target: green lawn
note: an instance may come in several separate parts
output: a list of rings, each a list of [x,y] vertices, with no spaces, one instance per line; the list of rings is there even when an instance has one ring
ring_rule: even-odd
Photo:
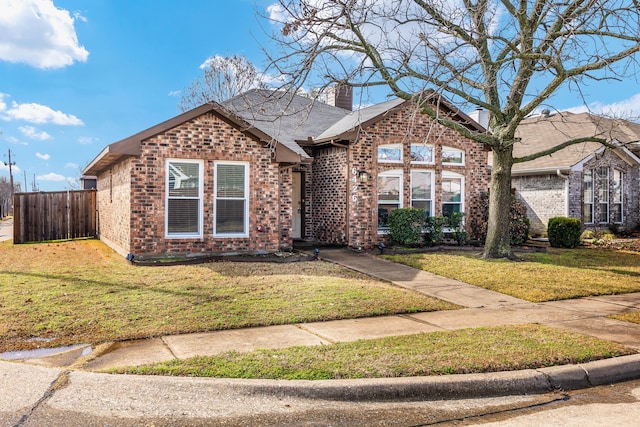
[[[418,376],[506,371],[584,362],[635,353],[624,346],[539,325],[514,326],[470,329],[395,337],[319,346],[307,346],[276,350],[261,350],[245,353],[231,352],[215,357],[198,357],[139,367],[113,370],[118,373],[241,378],[301,379],[308,380]]]
[[[86,240],[70,242],[29,245],[14,245],[10,242],[0,243],[0,352],[81,343],[97,343],[183,333],[267,325],[295,323],[449,309],[456,309],[454,305],[419,294],[401,289],[329,263],[311,262],[281,264],[220,262],[186,266],[143,267],[132,265],[99,241]]]
[[[519,253],[520,263],[501,259],[481,259],[476,252],[433,252],[421,254],[397,255],[383,256],[388,259],[430,272],[533,302],[538,302],[576,298],[593,295],[603,295],[634,292],[640,291],[640,253],[633,252],[586,248],[572,249],[559,249],[551,248],[545,253]]]

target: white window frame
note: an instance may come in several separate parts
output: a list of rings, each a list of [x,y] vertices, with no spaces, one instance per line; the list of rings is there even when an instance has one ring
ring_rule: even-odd
[[[460,212],[463,213],[465,212],[465,203],[464,205],[465,197],[465,176],[461,174],[455,173],[456,172],[443,171],[442,176],[442,180],[447,179],[460,179],[460,186],[461,184],[460,195],[461,199],[459,203],[460,205]],[[444,207],[445,203],[443,199],[441,203],[442,216],[444,216]],[[441,184],[440,192],[441,198],[443,192],[442,183]]]
[[[442,163],[443,165],[454,166],[464,166],[465,164],[465,154],[464,150],[459,149],[450,147],[443,146],[442,149]],[[447,162],[444,160],[444,156],[445,152],[458,153],[459,153],[461,158],[461,162],[460,163],[454,162]]]
[[[214,161],[214,188],[213,209],[214,213],[213,220],[213,227],[214,237],[219,238],[244,238],[249,237],[249,215],[250,193],[250,184],[249,180],[250,174],[250,166],[249,162],[233,161]],[[232,233],[218,232],[217,227],[217,214],[218,188],[217,184],[218,174],[218,165],[240,165],[244,166],[244,198],[221,198],[221,200],[244,200],[244,222],[243,227],[244,231],[240,233],[234,232]]]
[[[399,178],[398,208],[403,208],[403,198],[404,176],[402,169],[395,169],[393,170],[386,171],[379,173],[377,178],[391,177],[392,178]],[[380,206],[379,193],[379,188],[376,188],[376,207]],[[378,227],[378,232],[382,234],[388,232],[388,227]]]
[[[434,198],[435,176],[435,171],[428,169],[411,169],[410,174],[410,192],[411,190],[410,201],[412,208],[413,206],[413,202],[416,201],[425,202],[429,202],[429,210],[430,216],[434,216]],[[414,198],[413,190],[414,186],[414,173],[430,173],[430,191],[429,198],[423,199]]]
[[[613,206],[619,205],[620,220],[616,222],[614,218],[612,222],[618,224],[622,224],[624,221],[624,172],[615,168],[612,170],[613,174],[613,190],[610,196],[610,207]],[[619,201],[616,201],[616,196],[619,195]],[[611,216],[613,216],[613,209],[610,213]]]
[[[377,159],[379,163],[403,163],[403,144],[380,144],[377,148]],[[381,157],[380,149],[389,149],[398,150],[400,155],[398,159],[386,159]]]
[[[176,159],[166,159],[165,164],[165,238],[202,238],[203,234],[203,216],[204,182],[204,160],[182,159]],[[199,182],[198,195],[198,231],[194,233],[169,233],[169,199],[196,199],[196,197],[170,197],[169,185],[170,171],[170,165],[174,163],[189,163],[198,165],[198,178]]]
[[[595,219],[594,216],[594,203],[595,187],[595,183],[594,176],[595,174],[593,169],[583,170],[583,215],[583,220],[585,224],[593,224]],[[591,196],[589,201],[585,196],[585,177],[588,173],[591,177]],[[585,212],[588,208],[590,211],[590,215],[591,221],[585,221]]]
[[[431,152],[431,159],[427,161],[423,161],[413,160],[413,158],[411,158],[411,164],[434,164],[434,152],[435,150],[433,145],[429,144],[419,143],[415,143],[417,144],[411,144],[410,147],[410,157],[413,152],[413,147],[425,147],[430,148]]]
[[[597,180],[598,204],[598,224],[608,224],[610,221],[610,200],[611,196],[609,187],[610,179],[609,175],[610,171],[608,167],[599,167],[596,172]],[[606,215],[603,215],[603,207],[606,207]],[[607,220],[602,221],[603,217]],[[603,174],[604,170],[607,172]]]

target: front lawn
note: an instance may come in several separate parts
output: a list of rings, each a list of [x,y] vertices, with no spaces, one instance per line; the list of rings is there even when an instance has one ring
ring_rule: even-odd
[[[567,249],[549,248],[546,253],[520,253],[521,262],[515,262],[502,259],[481,259],[476,252],[437,252],[403,255],[384,255],[386,259],[401,263],[430,272],[533,302],[568,299],[589,296],[636,292],[640,291],[640,253],[627,251],[589,248]]]
[[[10,242],[0,242],[0,352],[83,343],[96,343],[184,333],[257,326],[306,322],[458,308],[451,304],[392,286],[329,263],[309,262],[282,264],[221,262],[187,266],[142,267],[133,265],[97,240],[85,240],[60,243],[14,245]]]
[[[614,343],[539,325],[511,326],[469,329],[368,340],[319,346],[305,346],[274,350],[261,350],[245,353],[233,352],[211,357],[198,357],[138,367],[118,369],[113,372],[134,374],[244,378],[295,379],[319,380],[324,379],[399,377],[491,372],[537,368],[556,365],[579,363],[636,353],[631,349]]]

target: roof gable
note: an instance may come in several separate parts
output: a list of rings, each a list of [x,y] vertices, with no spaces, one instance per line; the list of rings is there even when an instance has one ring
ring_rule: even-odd
[[[314,142],[319,143],[341,140],[351,140],[357,137],[359,130],[367,127],[382,119],[391,112],[412,104],[413,101],[409,101],[397,98],[385,102],[356,110],[351,112],[339,121],[335,123],[314,138]],[[443,97],[432,90],[428,90],[421,94],[422,99],[432,103],[452,117],[471,128],[480,132],[485,132],[486,130],[474,120],[464,113]]]
[[[640,140],[640,125],[624,120],[606,118],[588,113],[578,113],[563,112],[557,114],[532,117],[524,120],[517,129],[516,136],[520,138],[520,142],[514,145],[514,157],[523,157],[558,145],[571,139],[587,137],[594,137],[603,138],[610,142],[617,141],[624,144]],[[526,162],[516,164],[512,167],[514,174],[534,173],[535,171],[568,170],[603,147],[599,142],[584,142],[569,146],[550,155]],[[629,153],[625,149],[624,157],[629,157]]]
[[[240,131],[249,133],[258,139],[267,142],[271,142],[271,137],[252,126],[241,118],[224,108],[219,104],[213,102],[195,108],[119,141],[111,144],[104,148],[83,170],[84,175],[97,175],[115,163],[126,157],[141,155],[141,145],[143,141],[188,122],[207,113],[213,113]],[[276,148],[276,161],[285,161],[291,162],[300,160],[298,155],[291,152],[288,148],[280,149]]]

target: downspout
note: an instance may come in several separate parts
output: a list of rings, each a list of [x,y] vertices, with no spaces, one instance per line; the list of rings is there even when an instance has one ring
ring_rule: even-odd
[[[565,184],[564,185],[564,191],[565,195],[564,199],[564,215],[565,217],[569,217],[569,175],[566,175],[561,172],[559,168],[556,171],[556,175],[562,179],[564,179]]]

